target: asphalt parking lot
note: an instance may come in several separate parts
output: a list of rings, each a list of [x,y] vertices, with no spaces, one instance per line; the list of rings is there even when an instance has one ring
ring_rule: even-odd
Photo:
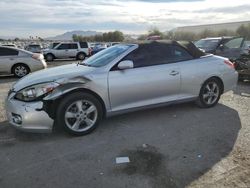
[[[200,187],[250,187],[250,86],[250,82],[240,82],[235,90],[224,94],[216,107],[208,109],[197,108],[193,103],[182,104],[121,115],[104,120],[95,132],[89,135],[81,137],[71,137],[59,129],[51,134],[38,134],[24,133],[17,131],[8,125],[4,111],[4,100],[11,85],[17,80],[10,76],[0,78],[0,168],[0,187],[10,188],[15,187],[65,187],[112,188],[134,187],[139,188]],[[115,162],[116,157],[126,157],[130,157],[130,163],[117,165]],[[56,61],[48,66],[54,66],[62,64],[75,63],[75,61]]]

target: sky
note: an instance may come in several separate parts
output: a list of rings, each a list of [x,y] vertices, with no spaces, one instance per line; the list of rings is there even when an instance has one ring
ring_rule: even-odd
[[[110,31],[119,30],[127,34],[139,34],[146,33],[151,27],[157,27],[162,31],[166,31],[181,26],[204,24],[219,23],[250,20],[250,0],[159,0],[31,0],[0,0],[0,36],[12,36],[23,37],[34,36],[47,37],[61,34],[67,31],[78,30],[91,30],[103,32]]]

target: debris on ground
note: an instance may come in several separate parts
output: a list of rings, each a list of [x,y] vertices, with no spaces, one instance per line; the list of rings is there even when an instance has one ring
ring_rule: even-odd
[[[116,164],[129,163],[130,162],[129,157],[117,157],[116,160]]]

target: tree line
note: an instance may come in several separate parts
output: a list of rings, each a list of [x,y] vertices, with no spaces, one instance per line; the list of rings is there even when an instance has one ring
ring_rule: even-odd
[[[160,39],[177,40],[183,40],[194,41],[198,40],[202,38],[211,37],[231,36],[241,36],[245,37],[246,40],[250,40],[250,24],[245,25],[243,24],[239,27],[238,27],[236,31],[228,30],[229,29],[224,29],[217,31],[206,29],[198,33],[191,32],[185,31],[169,31],[165,33],[164,33],[158,30],[160,29],[154,28],[150,29],[147,34],[141,35],[139,36],[138,40],[146,40],[148,37],[153,36],[159,36],[162,38]]]
[[[73,41],[78,42],[85,42],[83,41],[92,42],[122,42],[124,39],[124,34],[122,32],[118,31],[113,31],[115,32],[109,32],[105,33],[92,36],[83,36],[74,34],[72,37]]]

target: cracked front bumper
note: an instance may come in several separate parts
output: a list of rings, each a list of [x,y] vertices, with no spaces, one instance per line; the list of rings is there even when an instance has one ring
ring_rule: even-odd
[[[24,102],[16,100],[13,97],[14,94],[10,94],[6,100],[5,102],[6,108],[7,117],[10,124],[14,126],[14,127],[23,131],[30,132],[44,133],[48,133],[52,131],[54,120],[50,118],[46,112],[42,110],[41,110],[43,106],[43,102],[42,101],[32,102]],[[15,120],[15,116],[21,117],[21,122],[17,123]]]

